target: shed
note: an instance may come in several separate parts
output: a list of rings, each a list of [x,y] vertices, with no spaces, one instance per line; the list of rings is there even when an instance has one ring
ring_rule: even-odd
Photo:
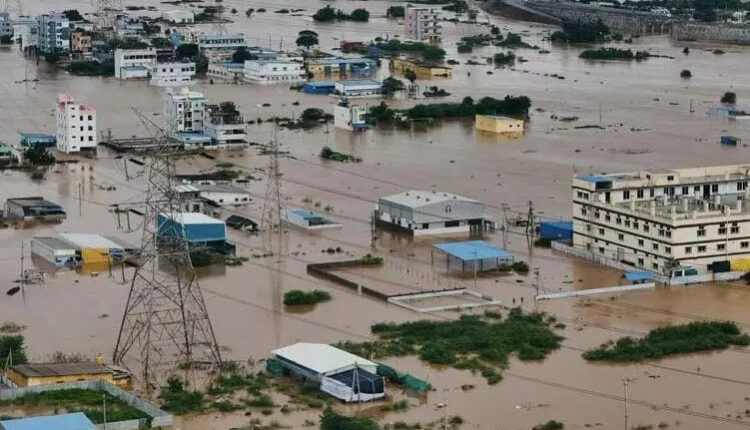
[[[166,237],[177,237],[184,238],[188,243],[195,244],[203,244],[211,242],[225,242],[227,237],[226,232],[226,224],[222,221],[200,213],[180,212],[170,214],[160,213],[157,218],[157,231],[159,236]]]
[[[23,387],[81,381],[92,380],[102,380],[113,383],[113,372],[105,367],[90,361],[83,361],[81,362],[55,363],[30,363],[14,365],[7,372],[7,377],[18,387]]]
[[[325,217],[322,215],[312,211],[294,208],[287,211],[286,221],[290,224],[309,230],[335,229],[343,227],[342,225]]]
[[[542,239],[563,240],[568,241],[573,239],[573,221],[545,221],[539,223],[539,234]]]
[[[76,413],[30,417],[0,421],[0,430],[95,430],[96,428],[83,412],[74,412]]]
[[[461,272],[470,271],[484,271],[497,269],[508,266],[513,264],[514,258],[513,254],[486,241],[473,240],[475,241],[468,241],[441,243],[433,245],[431,255],[432,261],[434,265],[434,249],[446,256],[446,268],[449,272],[452,268],[460,268]]]
[[[34,196],[36,197],[10,198],[6,200],[5,209],[5,216],[9,218],[19,218],[28,220],[35,219],[61,220],[66,218],[66,214],[61,206],[52,202],[46,200],[42,197]]]

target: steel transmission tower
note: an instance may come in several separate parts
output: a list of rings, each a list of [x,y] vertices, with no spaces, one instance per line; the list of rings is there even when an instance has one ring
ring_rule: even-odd
[[[263,211],[261,222],[261,230],[265,232],[270,232],[278,229],[279,233],[283,232],[283,222],[286,211],[286,202],[281,190],[280,182],[282,175],[279,164],[279,145],[276,136],[276,126],[274,126],[273,138],[269,145],[269,163],[266,170],[266,180],[267,180]]]
[[[181,203],[177,193],[173,193],[175,167],[174,162],[176,149],[169,144],[167,134],[147,118],[136,112],[146,127],[152,130],[154,138],[159,144],[150,156],[148,171],[148,189],[145,199],[140,265],[135,270],[132,281],[113,355],[113,363],[125,366],[135,363],[142,365],[142,381],[147,392],[162,378],[165,372],[177,366],[182,370],[221,365],[221,355],[197,278],[191,261],[189,249],[182,230],[176,225],[181,223]],[[175,223],[158,229],[157,222],[158,214],[170,214]]]
[[[92,0],[92,3],[96,6],[97,24],[100,29],[107,28],[113,28],[116,14],[122,9],[122,0]]]

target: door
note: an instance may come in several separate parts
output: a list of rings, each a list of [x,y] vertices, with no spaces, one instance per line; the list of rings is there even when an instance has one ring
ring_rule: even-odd
[[[710,196],[710,185],[706,184],[707,185],[703,185],[703,197],[705,198],[709,198]]]

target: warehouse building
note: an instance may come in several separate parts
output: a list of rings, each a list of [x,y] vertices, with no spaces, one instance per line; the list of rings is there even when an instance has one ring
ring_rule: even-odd
[[[354,58],[328,57],[326,58],[315,58],[307,60],[306,67],[308,73],[319,76],[344,75],[364,77],[371,76],[377,71],[377,62],[369,58]]]
[[[157,231],[161,240],[168,240],[172,238],[184,239],[190,247],[196,247],[207,248],[221,254],[233,255],[235,247],[227,242],[226,222],[201,213],[179,212],[171,214],[160,213],[157,218]]]
[[[438,78],[452,78],[452,68],[439,64],[432,63],[419,60],[393,58],[390,62],[390,68],[391,72],[402,77],[408,69],[414,72],[418,80],[428,80]]]
[[[53,265],[56,269],[72,268],[79,267],[80,261],[75,246],[68,242],[56,237],[35,237],[30,240],[31,255],[39,258]]]
[[[514,262],[514,258],[513,254],[486,241],[473,241],[454,242],[434,244],[431,251],[431,261],[433,265],[437,262],[443,261],[443,255],[445,267],[448,272],[457,270],[461,272],[479,272],[509,268]]]
[[[668,170],[657,169],[615,174],[586,174],[575,177],[573,183],[574,246],[609,261],[624,263],[667,274],[674,266],[694,267],[702,272],[712,267],[728,271],[733,261],[750,258],[750,206],[747,201],[750,178],[750,165],[729,165]]]
[[[12,198],[6,199],[4,216],[9,219],[32,220],[62,220],[66,218],[66,214],[61,206],[46,200],[42,197],[34,197]]]
[[[380,198],[374,213],[376,224],[408,232],[415,236],[452,234],[461,235],[473,234],[481,235],[482,233],[495,230],[495,223],[485,214],[485,205],[479,201],[449,193],[438,191],[411,190],[402,193]]]
[[[355,80],[335,81],[335,93],[338,95],[348,97],[358,97],[380,95],[382,91],[382,84],[376,80],[368,79],[353,79]]]
[[[275,362],[279,363],[286,373],[302,378],[320,382],[320,390],[346,402],[359,402],[379,399],[385,396],[384,378],[377,374],[378,364],[366,359],[326,344],[308,343],[298,343],[272,351]]]

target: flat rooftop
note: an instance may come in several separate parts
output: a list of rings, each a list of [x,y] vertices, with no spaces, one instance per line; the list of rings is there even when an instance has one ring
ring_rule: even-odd
[[[441,243],[433,245],[433,247],[449,255],[464,261],[470,261],[490,259],[495,259],[508,260],[513,258],[513,254],[508,251],[498,247],[487,241],[464,241],[460,242]]]
[[[111,249],[123,249],[124,247],[120,244],[113,241],[104,236],[98,234],[78,233],[63,233],[59,236],[64,240],[69,242],[79,248]]]
[[[224,221],[217,219],[201,213],[183,212],[179,212],[171,214],[161,213],[160,215],[164,216],[165,218],[169,218],[179,223],[184,224],[220,224],[225,225]]]
[[[22,364],[11,366],[14,371],[26,377],[44,377],[67,376],[85,374],[107,374],[112,372],[103,366],[89,361],[83,362],[55,363],[32,363]]]
[[[372,367],[377,367],[376,363],[327,344],[313,343],[298,343],[271,351],[275,355],[302,366],[319,374],[324,374],[352,366],[356,365]]]
[[[56,237],[34,237],[33,240],[43,244],[48,247],[54,250],[68,250],[75,251],[75,246],[68,242]]]
[[[75,413],[30,417],[0,421],[0,429],[5,430],[93,430],[97,428],[93,424],[82,411]]]
[[[724,194],[717,199],[688,198],[654,199],[619,203],[614,206],[626,211],[630,210],[639,214],[648,215],[653,211],[653,216],[668,221],[677,220],[702,219],[731,216],[741,216],[750,215],[750,201],[742,194]]]
[[[21,198],[8,198],[7,201],[20,206],[25,207],[48,206],[60,207],[60,205],[46,200],[42,197],[25,197]]]
[[[353,79],[351,80],[336,81],[336,83],[342,84],[346,86],[365,86],[363,85],[372,86],[382,86],[381,82],[371,79]]]
[[[450,201],[478,202],[478,201],[458,195],[440,191],[412,190],[380,198],[383,201],[409,207],[418,207],[439,202]]]

